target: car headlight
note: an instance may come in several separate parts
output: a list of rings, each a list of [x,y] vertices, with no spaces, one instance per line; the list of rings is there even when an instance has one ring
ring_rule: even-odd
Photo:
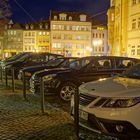
[[[47,80],[45,81],[49,81],[53,79],[56,75],[57,74],[51,74],[43,77],[44,81]]]
[[[111,99],[107,100],[103,106],[103,107],[110,108],[124,108],[131,107],[139,103],[140,101],[140,97],[134,97],[136,98],[132,98],[126,99],[128,98],[124,99]]]

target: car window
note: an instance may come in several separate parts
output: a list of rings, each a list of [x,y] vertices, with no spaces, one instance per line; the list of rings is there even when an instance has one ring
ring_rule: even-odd
[[[134,64],[133,60],[125,59],[117,59],[116,62],[116,68],[123,69],[128,68],[133,66]]]
[[[30,60],[28,61],[36,62],[40,62],[44,61],[44,56],[42,55],[34,55],[28,59]]]
[[[82,68],[86,66],[90,63],[90,59],[86,58],[88,59],[84,58],[82,59],[80,59],[75,61],[71,63],[70,63],[69,67],[72,69],[79,70]]]
[[[112,67],[111,61],[112,60],[108,59],[104,58],[106,59],[100,59],[95,62],[95,68],[100,69],[111,69]]]

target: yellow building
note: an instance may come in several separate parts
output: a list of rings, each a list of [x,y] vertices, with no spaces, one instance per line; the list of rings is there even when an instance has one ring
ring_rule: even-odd
[[[108,39],[109,45],[111,49],[110,53],[111,55],[126,56],[138,58],[140,58],[140,17],[140,1],[138,0],[111,0],[110,3],[110,7],[107,14],[108,14]]]
[[[91,26],[92,28],[91,23],[87,15],[86,14],[70,12],[57,12],[53,11],[52,13],[51,11],[50,19],[51,37],[51,52],[54,53],[62,54],[65,56],[74,56],[79,57],[91,55]]]
[[[25,26],[25,30],[23,32],[23,51],[28,52],[50,52],[50,36],[49,25],[48,21],[43,21],[45,22],[41,22],[26,24]]]

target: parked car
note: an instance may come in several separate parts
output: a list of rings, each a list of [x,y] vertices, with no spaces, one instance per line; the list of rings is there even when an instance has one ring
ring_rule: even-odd
[[[14,68],[16,76],[17,78],[20,69],[24,67],[35,65],[41,64],[39,65],[46,64],[49,60],[53,59],[60,58],[64,57],[62,55],[47,53],[27,53],[27,54],[22,56],[22,57],[19,58],[14,61],[4,63],[6,64],[4,66],[3,64],[3,69],[7,69],[9,74],[10,74],[11,68]]]
[[[134,66],[121,75],[110,78],[104,79],[83,84],[79,87],[79,114],[80,136],[84,137],[88,135],[92,136],[92,132],[96,132],[116,137],[122,139],[128,140],[135,139],[140,139],[140,121],[139,117],[140,111],[140,63]],[[72,116],[74,113],[74,98],[72,98],[71,105]]]
[[[33,74],[38,71],[42,71],[42,70],[55,68],[60,67],[67,67],[68,64],[73,61],[79,58],[73,57],[66,57],[64,58],[59,58],[48,61],[47,63],[42,65],[40,63],[39,65],[26,67],[20,70],[19,73],[18,78],[21,79],[23,78],[23,73],[25,73],[25,75],[26,79],[30,79]]]
[[[8,63],[16,60],[19,59],[25,55],[27,55],[31,52],[22,52],[24,53],[20,53],[5,59],[2,59],[0,62],[0,66],[3,68],[1,69],[5,69],[2,67],[5,67]]]
[[[131,66],[138,62],[139,60],[132,58],[122,57],[118,57],[100,56],[102,57],[94,56],[90,56],[92,57],[87,57],[81,58],[71,63],[70,62],[69,68],[65,68],[61,69],[57,68],[58,69],[47,70],[42,72],[38,72],[33,75],[30,81],[30,85],[31,91],[35,93],[37,92],[38,93],[40,89],[39,84],[40,80],[39,82],[40,77],[43,77],[45,82],[45,92],[48,93],[58,93],[63,100],[68,101],[71,99],[71,95],[75,93],[76,88],[81,85],[81,84],[86,82],[93,81],[97,80],[101,78],[105,78],[121,73]]]

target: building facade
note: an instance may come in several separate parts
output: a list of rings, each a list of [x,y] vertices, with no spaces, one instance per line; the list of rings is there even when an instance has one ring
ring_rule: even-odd
[[[4,40],[3,53],[4,57],[8,57],[18,53],[23,52],[23,33],[22,26],[19,24],[15,24],[11,21],[10,20],[9,24],[6,25],[6,29],[4,33]]]
[[[25,29],[23,31],[23,51],[28,52],[50,52],[50,36],[49,25],[48,21],[44,22],[46,21],[43,21],[35,23],[30,23],[25,25]]]
[[[91,54],[100,56],[109,55],[109,53],[108,40],[107,31],[106,27],[100,26],[102,27],[98,26],[100,27],[96,26],[98,27],[93,27],[92,30],[92,48],[93,52],[92,50],[93,53]]]
[[[111,49],[110,53],[111,55],[126,56],[138,58],[140,58],[140,17],[140,0],[111,0],[111,2],[110,6],[111,6],[108,11],[108,39],[109,45]]]
[[[88,18],[87,14],[68,12],[51,12],[50,19],[51,37],[51,52],[55,53],[62,54],[65,56],[74,56],[79,57],[91,55],[91,29],[92,25]]]

